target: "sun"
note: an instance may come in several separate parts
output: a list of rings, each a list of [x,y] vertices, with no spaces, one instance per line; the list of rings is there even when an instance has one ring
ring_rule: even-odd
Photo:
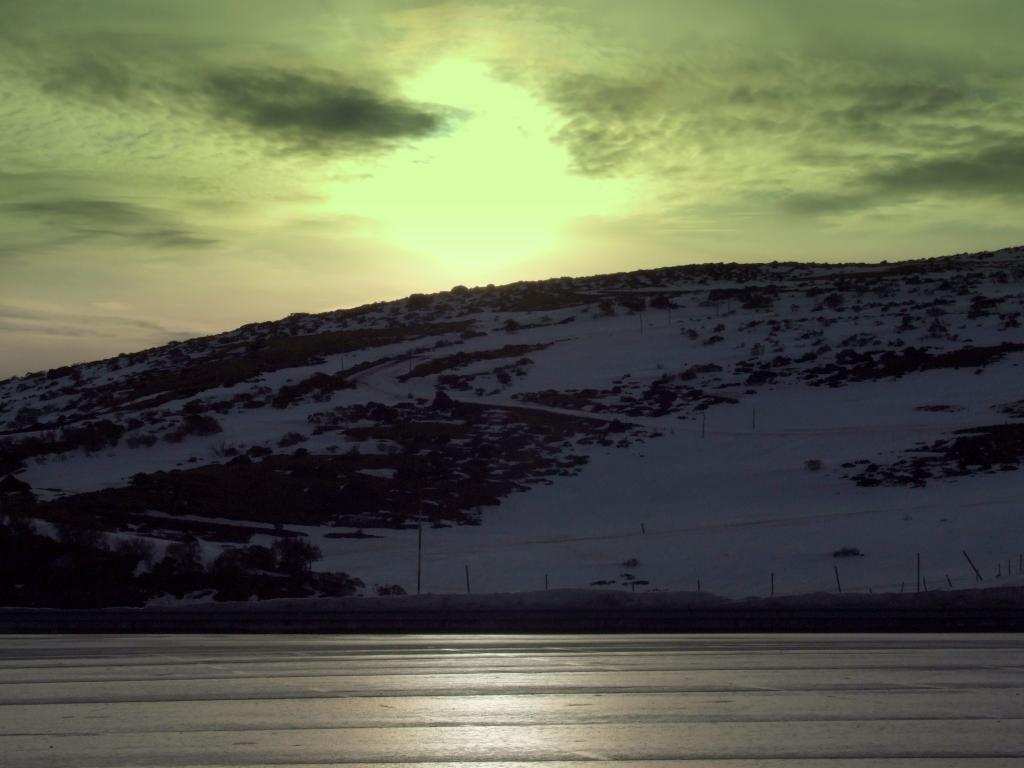
[[[622,211],[629,197],[624,181],[597,180],[573,174],[570,154],[552,139],[560,125],[560,117],[521,86],[494,78],[482,62],[447,58],[405,83],[404,96],[416,102],[445,105],[451,113],[445,132],[377,160],[362,180],[339,182],[330,191],[330,206],[336,211],[367,217],[378,222],[380,236],[390,243],[428,258],[432,266],[469,280],[502,273],[556,248],[574,220],[584,216],[611,215]]]

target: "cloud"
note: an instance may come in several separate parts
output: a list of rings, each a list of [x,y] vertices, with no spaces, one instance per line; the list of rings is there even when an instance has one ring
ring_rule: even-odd
[[[215,117],[243,125],[255,133],[278,140],[293,148],[322,151],[340,148],[369,149],[388,141],[406,138],[422,138],[441,130],[446,122],[441,114],[401,100],[389,98],[368,89],[350,85],[327,73],[313,74],[267,69],[263,70],[240,70],[210,73],[206,79],[209,112]]]
[[[141,111],[152,110],[246,130],[248,134],[293,151],[362,153],[384,148],[400,140],[423,138],[444,130],[451,114],[439,106],[415,104],[327,69],[268,66],[249,68],[216,66],[203,63],[183,64],[169,56],[133,54],[133,59],[88,49],[74,50],[41,68],[32,76],[44,92],[96,104]]]
[[[105,54],[89,51],[84,51],[72,56],[69,60],[60,61],[41,71],[41,86],[45,91],[56,94],[73,94],[84,98],[125,101],[140,96],[144,82],[140,75],[140,70],[129,67],[126,61]]]
[[[606,176],[629,170],[664,140],[670,139],[678,124],[663,108],[673,100],[668,92],[668,81],[660,78],[633,79],[584,74],[559,78],[548,84],[546,97],[566,117],[566,121],[555,137],[568,148],[578,172],[589,176]],[[659,112],[666,120],[658,120]]]
[[[886,195],[913,194],[934,191],[952,195],[971,194],[993,195],[1018,199],[1024,196],[1024,186],[1020,183],[1024,176],[1024,134],[1009,137],[1006,142],[986,147],[974,152],[911,159],[887,169],[867,174],[863,180],[868,188]]]
[[[640,177],[656,185],[665,207],[723,205],[802,218],[842,215],[893,203],[956,198],[1020,201],[1024,136],[1024,102],[1008,96],[1020,83],[1005,71],[980,68],[950,74],[939,61],[852,61],[800,51],[766,52],[757,60],[733,51],[723,55],[680,55],[677,60],[620,73],[554,73],[534,87],[565,119],[555,138],[569,150],[576,172],[592,177]]]
[[[57,220],[69,220],[79,222],[103,222],[111,224],[134,224],[141,220],[148,220],[151,216],[145,208],[115,201],[107,200],[71,199],[32,201],[11,203],[6,206],[11,211]]]
[[[842,90],[851,103],[837,113],[851,123],[855,124],[892,116],[924,116],[947,115],[953,112],[970,108],[977,100],[979,94],[957,83],[918,81],[897,81],[887,82],[872,82],[852,84]]]
[[[790,212],[800,214],[837,214],[884,205],[915,201],[922,198],[943,198],[964,199],[980,197],[992,197],[1019,203],[1024,197],[1024,188],[1019,181],[1024,177],[1024,134],[977,150],[931,156],[926,155],[903,157],[867,170],[847,183],[842,191],[796,192],[781,197],[781,207]]]
[[[989,115],[996,100],[991,89],[931,80],[924,77],[867,69],[849,69],[831,62],[766,55],[759,65],[741,58],[724,62],[680,63],[630,77],[581,74],[555,76],[543,86],[543,94],[567,120],[557,138],[571,151],[581,172],[604,175],[638,168],[655,172],[669,157],[688,147],[737,151],[747,139],[763,144],[813,141],[811,146],[830,146],[833,139],[847,139],[897,142],[909,128],[960,118],[977,121]]]
[[[121,231],[92,228],[79,228],[74,231],[78,239],[88,239],[92,237],[101,237],[118,238],[133,243],[150,246],[162,249],[202,249],[217,245],[220,241],[213,238],[201,237],[183,229],[168,228],[162,229],[145,229]]]
[[[219,240],[203,236],[189,229],[173,224],[174,216],[166,211],[112,200],[80,198],[60,198],[0,203],[0,211],[6,211],[45,226],[50,241],[65,243],[102,238],[114,238],[132,243],[160,248],[201,249],[217,244]]]
[[[0,329],[6,332],[57,337],[90,338],[130,338],[161,341],[173,338],[187,338],[196,333],[171,329],[158,323],[146,320],[120,316],[36,309],[0,304]]]

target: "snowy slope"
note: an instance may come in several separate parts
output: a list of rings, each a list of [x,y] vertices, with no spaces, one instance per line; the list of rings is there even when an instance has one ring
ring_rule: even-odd
[[[347,571],[368,584],[416,587],[417,528],[423,523],[423,592],[465,592],[467,565],[475,592],[529,591],[545,586],[651,590],[703,590],[731,596],[767,594],[773,573],[776,594],[836,589],[836,568],[845,591],[914,589],[917,553],[931,589],[976,584],[965,549],[991,585],[1017,576],[1024,539],[1020,459],[1024,456],[1024,328],[1024,248],[882,265],[709,265],[449,292],[321,315],[304,315],[108,360],[0,382],[0,470],[32,485],[38,518],[171,541],[192,531],[211,559],[222,547],[269,542],[284,531],[306,534],[326,555],[316,568]],[[863,556],[833,557],[842,547],[857,548]]]

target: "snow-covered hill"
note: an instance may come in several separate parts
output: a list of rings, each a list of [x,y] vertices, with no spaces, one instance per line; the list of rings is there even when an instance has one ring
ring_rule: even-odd
[[[10,478],[1,494],[8,513],[39,519],[38,532],[101,529],[113,540],[151,538],[157,549],[195,535],[209,564],[222,550],[302,537],[324,553],[314,567],[362,578],[367,595],[394,584],[415,592],[418,539],[422,536],[422,592],[485,592],[592,586],[636,590],[696,590],[739,596],[825,590],[864,591],[916,589],[916,556],[930,589],[1001,583],[1018,578],[1024,544],[1021,460],[1024,455],[1024,248],[909,262],[867,265],[706,265],[468,289],[317,315],[299,315],[214,336],[0,382],[0,472],[30,485],[34,503]],[[979,583],[964,550],[986,580]]]

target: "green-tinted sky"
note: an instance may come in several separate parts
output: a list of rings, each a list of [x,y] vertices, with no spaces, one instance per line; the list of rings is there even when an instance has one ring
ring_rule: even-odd
[[[540,2],[261,0],[0,0],[0,376],[116,353],[299,311],[317,311],[450,287],[713,260],[876,259],[934,255],[1024,242],[1024,43],[1024,4],[1018,0],[550,0]]]

